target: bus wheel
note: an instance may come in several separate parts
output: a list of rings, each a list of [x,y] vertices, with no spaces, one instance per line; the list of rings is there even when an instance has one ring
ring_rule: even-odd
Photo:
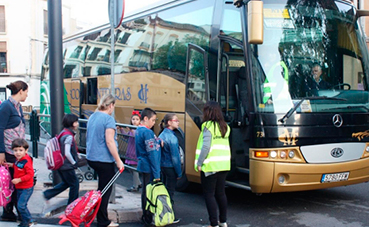
[[[187,180],[185,168],[185,154],[183,149],[181,148],[183,147],[179,147],[180,153],[181,162],[182,176],[178,181],[177,179],[176,190],[181,192],[185,191],[189,188],[190,182]]]

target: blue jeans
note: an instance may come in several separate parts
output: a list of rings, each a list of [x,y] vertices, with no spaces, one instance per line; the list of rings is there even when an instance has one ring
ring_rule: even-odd
[[[25,189],[17,189],[17,193],[18,203],[17,202],[18,209],[22,219],[22,221],[20,225],[21,227],[26,226],[28,227],[28,223],[32,221],[32,218],[30,213],[27,207],[27,204],[33,192],[33,187]]]

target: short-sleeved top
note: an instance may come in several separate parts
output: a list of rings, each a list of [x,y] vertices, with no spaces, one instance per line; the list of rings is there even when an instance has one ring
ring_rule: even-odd
[[[87,160],[92,161],[105,162],[110,163],[115,161],[108,148],[106,142],[105,134],[106,130],[110,128],[116,130],[116,124],[115,119],[111,116],[103,112],[97,111],[91,115],[88,121],[87,126],[87,152],[86,150],[87,156]],[[115,132],[115,136],[114,136],[116,145],[118,148],[118,144],[116,138],[117,136]]]

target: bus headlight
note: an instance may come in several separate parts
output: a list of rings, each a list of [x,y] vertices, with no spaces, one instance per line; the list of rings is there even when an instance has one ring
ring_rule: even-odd
[[[280,154],[280,158],[285,159],[287,155],[286,151],[281,151]]]
[[[365,150],[367,151],[365,152],[369,152],[369,146],[367,146]]]
[[[291,158],[291,159],[295,157],[295,152],[292,150],[290,150],[288,154],[288,157]]]
[[[278,180],[279,184],[283,184],[285,182],[285,178],[282,174],[281,176],[279,176]]]
[[[277,152],[275,151],[271,151],[270,154],[271,159],[272,158],[276,158],[277,156]]]

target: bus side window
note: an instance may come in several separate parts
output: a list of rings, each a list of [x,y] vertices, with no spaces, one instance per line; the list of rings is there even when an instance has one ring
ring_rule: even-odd
[[[97,78],[88,78],[87,83],[87,104],[97,104],[98,91],[97,88]]]

